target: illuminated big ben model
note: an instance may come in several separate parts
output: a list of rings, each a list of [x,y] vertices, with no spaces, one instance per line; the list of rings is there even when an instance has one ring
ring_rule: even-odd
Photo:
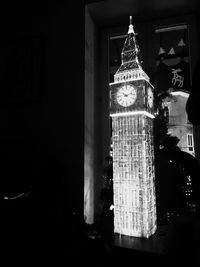
[[[139,58],[139,49],[130,16],[130,23],[126,40],[121,54],[122,60],[121,65],[114,76],[114,82],[110,83],[110,115],[112,118],[112,135],[113,157],[113,173],[114,227],[114,232],[123,235],[148,238],[155,233],[157,227],[156,222],[156,207],[155,184],[154,159],[153,128],[154,111],[153,104],[153,87],[149,81],[149,78],[142,68]]]

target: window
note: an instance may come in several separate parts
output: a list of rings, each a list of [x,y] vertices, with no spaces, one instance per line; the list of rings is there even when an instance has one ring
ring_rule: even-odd
[[[195,151],[194,150],[193,139],[193,135],[191,134],[187,134],[187,142],[188,150],[191,152]]]
[[[163,92],[167,91],[169,92],[174,91],[178,91],[189,92],[191,84],[190,77],[190,60],[189,49],[188,28],[187,23],[183,25],[169,26],[168,27],[158,28],[155,30],[156,36],[155,42],[156,56],[156,87],[159,92]]]
[[[180,139],[180,146],[184,148],[188,153],[194,154],[194,138],[192,134],[189,146],[188,141],[187,133],[192,132],[192,125],[189,123],[185,109],[185,98],[181,97],[173,98],[177,94],[184,95],[189,94],[191,89],[191,84],[192,70],[195,60],[195,37],[194,27],[195,23],[194,19],[189,16],[172,19],[167,19],[149,22],[139,22],[133,23],[134,30],[137,35],[137,41],[140,49],[140,53],[143,69],[149,77],[154,87],[155,96],[161,95],[165,96],[170,95],[173,99],[168,107],[162,110],[167,130],[169,130]],[[107,72],[105,87],[110,82],[114,82],[114,75],[120,66],[121,62],[121,54],[127,33],[127,24],[120,27],[109,29],[104,33],[106,52],[107,57],[105,61],[104,72],[106,68]],[[158,131],[154,130],[155,139],[161,138],[161,131],[159,127]],[[110,128],[109,133],[110,133],[109,138],[111,139],[110,154],[112,154],[112,131]],[[155,110],[157,102],[155,97]],[[176,130],[182,128],[184,131]],[[110,118],[110,126],[111,124],[112,117]],[[191,131],[187,129],[191,127]],[[163,127],[163,134],[165,130]]]
[[[168,122],[169,124],[169,111],[168,107],[165,107],[164,110],[164,116],[167,124]]]

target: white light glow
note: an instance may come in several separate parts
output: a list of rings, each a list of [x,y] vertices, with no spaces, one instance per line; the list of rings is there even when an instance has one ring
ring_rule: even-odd
[[[29,192],[25,192],[21,193],[15,196],[9,196],[11,197],[4,196],[4,199],[7,200],[14,200],[24,197],[28,196]]]
[[[181,91],[174,91],[176,92],[171,92],[172,95],[177,96],[182,96],[186,98],[190,97],[189,96],[189,93],[188,93]]]
[[[111,205],[109,209],[109,210],[113,210],[114,209],[114,205]]]
[[[153,119],[154,118],[156,117],[150,113],[146,111],[129,111],[131,112],[126,112],[120,113],[122,112],[118,113],[114,113],[112,114],[111,112],[110,116],[113,117],[123,116],[138,115],[144,115],[148,117]]]

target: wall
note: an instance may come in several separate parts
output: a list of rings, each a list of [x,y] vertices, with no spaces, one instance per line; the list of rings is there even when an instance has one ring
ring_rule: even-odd
[[[2,38],[1,47],[1,72],[5,71],[0,79],[2,89],[1,106],[1,122],[0,127],[1,155],[4,159],[1,163],[2,177],[1,181],[2,187],[9,189],[12,184],[17,184],[20,191],[25,185],[33,187],[39,196],[39,201],[45,202],[43,208],[51,213],[61,212],[64,216],[69,217],[73,214],[81,218],[83,214],[83,160],[84,86],[84,7],[80,5],[55,3],[43,4],[37,1],[24,4],[19,1],[11,3],[5,7],[5,16],[1,17],[1,34]],[[6,50],[7,55],[17,50],[14,56],[18,57],[20,46],[15,40],[26,38],[32,41],[35,37],[39,39],[41,46],[41,52],[36,47],[36,55],[25,56],[29,67],[33,68],[33,63],[28,59],[38,57],[39,65],[33,70],[30,77],[25,68],[21,74],[22,82],[18,84],[19,76],[15,76],[16,72],[11,72],[9,68],[13,69],[13,64],[22,67],[21,55],[24,53],[22,49],[18,62],[13,57],[7,58],[3,56]],[[19,95],[22,85],[30,84],[30,94],[26,98],[26,89]],[[33,94],[31,85],[36,78],[38,82]],[[10,81],[14,76],[14,87],[9,87]],[[75,15],[69,17],[69,11]],[[29,83],[24,77],[30,78]]]
[[[100,205],[101,175],[100,157],[101,145],[102,141],[101,140],[101,105],[100,96],[101,94],[99,84],[99,36],[98,29],[91,17],[86,5],[85,12],[85,124],[84,167],[84,211],[85,221],[89,224],[93,223],[100,213],[99,205]]]

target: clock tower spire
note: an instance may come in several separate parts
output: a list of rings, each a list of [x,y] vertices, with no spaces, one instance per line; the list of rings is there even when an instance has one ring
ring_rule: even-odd
[[[148,237],[156,232],[156,206],[155,183],[154,160],[153,129],[154,110],[153,109],[153,86],[150,84],[148,75],[143,71],[139,57],[140,53],[132,23],[132,17],[130,17],[130,23],[127,36],[121,54],[122,59],[121,64],[114,76],[114,82],[110,83],[111,98],[110,101],[110,115],[112,119],[113,165],[114,217],[114,233],[140,237]]]
[[[122,55],[122,64],[125,64],[131,62],[139,63],[138,59],[139,49],[139,48],[136,41],[136,35],[134,31],[134,29],[132,23],[132,16],[130,16],[130,23],[128,31],[128,34],[122,50],[121,57]]]
[[[136,36],[137,35],[134,30],[132,23],[132,16],[130,16],[130,23],[127,36],[122,50],[121,55],[122,60],[121,65],[117,71],[114,76],[114,81],[121,81],[129,79],[141,78],[141,77],[145,78],[145,80],[149,81],[149,77],[148,76],[143,70],[141,65],[140,56],[140,51],[139,47],[137,43]]]

